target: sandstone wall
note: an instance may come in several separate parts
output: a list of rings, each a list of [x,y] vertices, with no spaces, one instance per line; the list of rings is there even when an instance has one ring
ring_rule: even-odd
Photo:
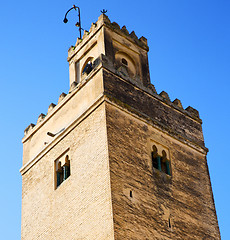
[[[111,199],[110,179],[105,118],[105,109],[102,103],[83,121],[77,124],[73,130],[62,139],[26,172],[22,176],[22,240],[41,240],[50,239],[48,240],[67,239],[110,240],[114,239],[113,230]],[[55,190],[55,176],[54,163],[65,151],[69,155],[71,167],[71,175]]]
[[[112,197],[115,237],[116,240],[130,239],[134,240],[159,239],[220,239],[219,232],[206,161],[205,154],[196,150],[155,128],[147,122],[137,118],[135,115],[130,115],[126,110],[107,103],[106,108],[110,165]],[[151,159],[151,145],[154,141],[160,143],[169,150],[171,163],[172,177],[153,169]],[[132,191],[132,197],[130,197],[130,191]],[[168,121],[173,121],[173,119],[168,119]]]
[[[204,148],[204,142],[201,124],[201,120],[195,120],[187,115],[173,108],[152,95],[130,83],[106,71],[103,72],[105,94],[113,101],[117,101],[118,105],[122,103],[129,111],[133,111],[137,114],[141,113],[153,121],[154,124],[160,127],[165,129],[168,133],[174,136],[188,140]]]

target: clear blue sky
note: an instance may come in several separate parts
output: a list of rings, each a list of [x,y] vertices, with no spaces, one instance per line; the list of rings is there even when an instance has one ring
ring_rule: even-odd
[[[167,92],[172,100],[176,98],[180,99],[184,107],[191,106],[199,110],[203,123],[203,128],[206,145],[209,149],[208,162],[219,223],[223,240],[230,240],[229,227],[230,205],[230,159],[229,155],[230,119],[229,99],[230,71],[230,0],[126,0],[107,1],[103,0],[91,1],[49,0],[31,1],[25,0],[17,1],[13,0],[0,2],[0,61],[1,101],[1,116],[0,120],[1,132],[0,144],[1,148],[1,176],[0,187],[1,191],[0,206],[0,238],[6,240],[20,240],[21,199],[21,177],[19,170],[22,165],[22,146],[21,141],[24,130],[31,122],[35,123],[40,113],[46,113],[50,102],[57,103],[60,94],[69,90],[67,51],[70,46],[75,44],[78,33],[74,25],[77,19],[76,15],[72,12],[69,16],[69,23],[65,25],[62,21],[65,13],[73,4],[80,6],[82,17],[82,28],[90,29],[91,22],[95,22],[103,8],[108,10],[107,14],[112,21],[118,22],[121,26],[125,25],[129,31],[135,30],[138,37],[145,36],[148,40],[150,49],[149,58],[151,80],[159,93],[163,90]]]

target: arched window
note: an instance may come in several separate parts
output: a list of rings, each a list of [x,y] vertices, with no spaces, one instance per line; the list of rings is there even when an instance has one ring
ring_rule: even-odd
[[[162,172],[167,173],[165,174],[171,175],[170,166],[169,159],[168,161],[167,155],[165,151],[165,150],[162,151],[161,164]]]
[[[158,156],[158,151],[156,146],[154,144],[152,147],[152,163],[153,167],[161,171],[161,160],[159,154]]]
[[[63,169],[61,165],[61,164],[60,160],[57,165],[58,165],[56,172],[57,183],[56,184],[57,188],[63,181]]]
[[[68,154],[67,156],[66,154],[65,159],[61,160],[57,160],[55,166],[56,164],[56,188],[60,186],[62,182],[66,180],[70,175],[70,162]]]
[[[70,156],[66,155],[65,160],[65,164],[63,166],[63,173],[64,171],[63,177],[65,181],[70,175],[70,162],[69,157]]]
[[[137,66],[136,68],[136,64],[132,57],[128,54],[122,51],[118,51],[115,55],[115,59],[117,67],[122,70],[122,68],[125,68],[125,70],[130,77],[135,77],[137,72],[136,73]]]
[[[84,64],[83,65],[81,73],[82,75],[86,74],[87,75],[92,71],[93,67],[92,63],[93,61],[93,57],[88,57]]]
[[[152,154],[151,152],[152,158],[152,164],[153,168],[157,169],[161,172],[167,173],[166,174],[171,176],[171,172],[169,159],[167,157],[166,151],[164,150],[163,149],[161,154],[158,153],[158,150],[156,146],[154,144],[152,147]]]

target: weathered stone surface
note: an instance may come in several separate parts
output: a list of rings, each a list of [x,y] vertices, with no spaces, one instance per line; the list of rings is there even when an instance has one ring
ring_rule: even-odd
[[[183,107],[181,101],[179,99],[175,99],[173,102],[173,104],[174,104],[180,108],[183,109]]]
[[[82,40],[78,40],[77,44],[69,49],[68,54],[70,73],[70,90],[68,95],[61,94],[58,105],[51,104],[47,115],[40,124],[30,126],[26,129],[23,144],[22,191],[22,240],[60,240],[64,239],[91,240],[109,240],[192,239],[220,239],[220,237],[206,159],[207,149],[204,144],[201,122],[198,111],[190,107],[184,110],[179,100],[171,102],[166,92],[157,95],[154,86],[150,83],[147,40],[143,37],[138,40],[133,32],[130,34],[111,21],[103,13]],[[66,159],[65,153],[70,161],[70,176],[57,187],[57,164]],[[170,168],[169,175],[153,167],[152,158],[153,145],[157,149],[159,156],[164,154],[164,158]],[[85,77],[82,72],[88,61],[93,61],[93,70]],[[126,71],[121,72],[125,67]]]
[[[129,35],[129,31],[127,30],[126,26],[124,26],[120,29],[127,35]]]
[[[191,118],[180,112],[176,111],[171,106],[167,105],[156,98],[152,96],[137,88],[131,84],[116,77],[117,76],[112,76],[104,70],[104,82],[105,94],[113,101],[127,107],[128,110],[143,115],[148,119],[152,120],[159,127],[166,130],[171,134],[177,137],[182,137],[204,148],[204,142],[201,124],[196,120]]]
[[[199,114],[198,110],[194,109],[194,108],[190,106],[185,109],[194,116],[198,118],[199,118]]]
[[[164,99],[167,101],[171,101],[170,100],[168,93],[164,91],[162,91],[159,95]]]
[[[134,31],[133,30],[130,34],[130,35],[136,42],[138,39],[138,37],[136,35]]]
[[[207,172],[207,166],[205,154],[199,152],[149,125],[115,106],[108,104],[106,106],[106,113],[108,137],[111,180],[112,204],[113,208],[115,239],[136,239],[140,240],[153,239],[206,239],[220,239],[216,219],[215,208],[213,202],[210,181]],[[151,164],[151,150],[149,142],[152,139],[159,142],[169,148],[171,159],[172,177],[166,175],[166,174],[154,171]],[[133,197],[130,197],[130,190],[132,191]],[[170,222],[171,227],[169,227],[169,218]]]

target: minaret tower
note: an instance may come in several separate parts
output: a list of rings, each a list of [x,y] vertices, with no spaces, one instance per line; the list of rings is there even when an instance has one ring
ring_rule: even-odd
[[[171,100],[166,92],[157,93],[150,81],[148,61],[148,47],[146,37],[138,38],[134,32],[129,33],[125,26],[121,28],[116,22],[111,23],[106,15],[102,14],[96,23],[92,24],[89,32],[85,31],[82,39],[78,39],[76,45],[71,47],[68,52],[68,57],[70,76],[70,89],[68,94],[61,93],[57,105],[51,103],[46,114],[40,114],[36,125],[31,124],[26,128],[23,140],[23,165],[20,171],[22,175],[22,240],[123,240],[178,239],[215,240],[220,239],[219,231],[206,159],[207,149],[204,144],[201,122],[198,111],[191,107],[183,108],[179,99]]]

